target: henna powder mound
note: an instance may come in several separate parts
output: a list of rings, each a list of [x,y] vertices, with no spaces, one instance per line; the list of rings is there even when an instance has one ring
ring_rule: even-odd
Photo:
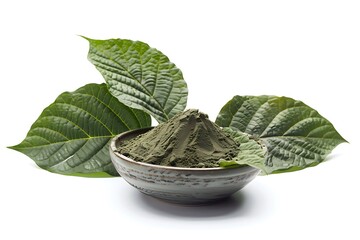
[[[218,163],[219,159],[230,160],[238,155],[239,149],[239,144],[234,140],[218,126],[208,119],[207,115],[194,109],[190,109],[176,115],[166,122],[160,124],[149,131],[128,141],[124,141],[118,148],[118,152],[137,161],[158,165],[193,168],[204,168],[219,167]]]

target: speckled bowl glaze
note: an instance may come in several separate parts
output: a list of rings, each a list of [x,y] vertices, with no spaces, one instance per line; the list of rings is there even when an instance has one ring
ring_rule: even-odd
[[[144,163],[135,161],[115,151],[121,141],[128,140],[137,136],[150,130],[152,128],[145,128],[126,132],[115,137],[111,140],[110,147],[110,154],[112,162],[120,175],[131,185],[136,188],[141,192],[148,195],[171,202],[185,204],[203,204],[219,200],[227,197],[241,189],[258,175],[259,170],[249,166],[234,168],[185,168],[162,166]]]

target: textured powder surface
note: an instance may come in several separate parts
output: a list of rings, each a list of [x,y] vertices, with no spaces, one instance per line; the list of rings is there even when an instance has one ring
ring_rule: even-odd
[[[166,166],[187,167],[191,168],[198,167],[219,167],[217,162],[221,159],[230,160],[237,155],[239,145],[231,138],[218,126],[209,120],[207,115],[200,112],[197,110],[191,109],[178,114],[168,121],[159,125],[146,133],[128,141],[123,142],[119,147],[118,151],[122,154],[131,158],[137,161]]]

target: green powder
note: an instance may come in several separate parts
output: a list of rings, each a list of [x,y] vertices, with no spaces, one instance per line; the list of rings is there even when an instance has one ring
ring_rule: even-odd
[[[159,165],[194,168],[205,167],[218,167],[218,161],[221,159],[230,160],[237,155],[239,146],[240,145],[231,138],[218,126],[209,120],[207,115],[195,110],[191,109],[176,115],[168,121],[159,125],[146,133],[128,141],[123,142],[119,147],[118,151],[124,155],[129,157],[137,161]]]

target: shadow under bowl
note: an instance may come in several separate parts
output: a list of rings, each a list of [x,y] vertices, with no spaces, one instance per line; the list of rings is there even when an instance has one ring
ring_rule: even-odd
[[[170,202],[184,204],[204,204],[220,200],[226,198],[241,189],[256,177],[260,173],[258,169],[248,166],[233,168],[185,168],[155,165],[146,163],[138,162],[117,152],[118,147],[122,141],[129,140],[152,129],[152,127],[128,131],[118,135],[111,140],[110,147],[110,153],[111,159],[118,173],[132,186],[136,188],[142,193]]]

